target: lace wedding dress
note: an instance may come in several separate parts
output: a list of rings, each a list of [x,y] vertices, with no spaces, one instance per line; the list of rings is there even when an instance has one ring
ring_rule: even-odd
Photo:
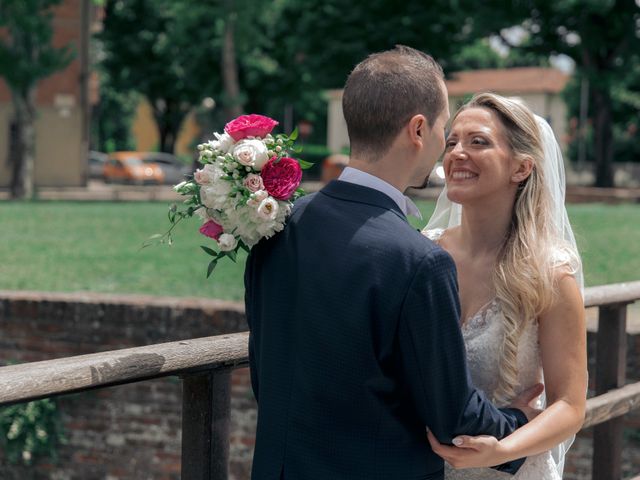
[[[475,386],[492,398],[497,388],[500,358],[500,345],[499,340],[503,335],[503,324],[501,320],[501,305],[495,298],[462,324],[462,332],[467,352],[467,359],[471,377]],[[561,480],[558,467],[550,450],[541,454],[529,457],[514,476],[488,468],[454,469],[447,464],[445,466],[445,480],[497,480],[502,479],[525,480]],[[525,328],[519,342],[518,353],[518,384],[515,390],[519,393],[535,383],[542,381],[542,369],[538,341],[538,324],[532,321]],[[437,242],[444,231],[442,228],[423,232],[427,237]],[[538,398],[536,408],[543,408],[544,398]]]

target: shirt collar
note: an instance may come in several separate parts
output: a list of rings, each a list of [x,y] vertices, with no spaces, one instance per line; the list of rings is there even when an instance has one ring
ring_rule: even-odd
[[[422,215],[413,201],[392,185],[376,176],[355,168],[346,166],[338,180],[360,185],[377,190],[391,198],[399,207],[405,215],[412,215],[422,220]]]

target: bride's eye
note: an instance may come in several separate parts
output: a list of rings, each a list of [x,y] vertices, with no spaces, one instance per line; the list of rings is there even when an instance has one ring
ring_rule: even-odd
[[[489,145],[489,142],[485,139],[481,137],[473,137],[471,141],[472,144],[475,145]]]
[[[445,144],[445,147],[447,150],[456,146],[457,141],[452,139],[451,140],[447,140]]]

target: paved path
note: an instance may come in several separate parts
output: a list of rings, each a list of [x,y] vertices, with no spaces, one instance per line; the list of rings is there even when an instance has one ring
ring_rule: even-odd
[[[150,186],[120,185],[108,184],[98,180],[89,180],[87,187],[43,187],[38,189],[38,198],[43,200],[98,201],[174,201],[180,198],[172,189],[172,185]],[[624,188],[600,189],[599,188],[570,186],[567,192],[567,201],[572,203],[593,202],[618,203],[640,203],[640,188]],[[408,194],[414,198],[436,200],[441,190],[442,186],[433,186],[422,190],[409,189]],[[318,181],[303,182],[302,187],[308,192],[318,191],[324,184]],[[9,198],[8,189],[0,189],[0,200]]]

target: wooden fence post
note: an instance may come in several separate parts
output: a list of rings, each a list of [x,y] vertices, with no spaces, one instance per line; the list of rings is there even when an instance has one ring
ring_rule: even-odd
[[[230,384],[231,370],[217,370],[183,376],[182,435],[182,455],[181,476],[182,480],[228,480],[229,443],[230,413]]]
[[[612,389],[624,386],[626,378],[626,325],[627,303],[602,306],[599,309],[599,319],[597,335],[596,356],[596,395],[600,395]],[[594,427],[593,438],[593,449],[592,480],[618,480],[622,478],[621,461],[624,417],[618,417]]]

